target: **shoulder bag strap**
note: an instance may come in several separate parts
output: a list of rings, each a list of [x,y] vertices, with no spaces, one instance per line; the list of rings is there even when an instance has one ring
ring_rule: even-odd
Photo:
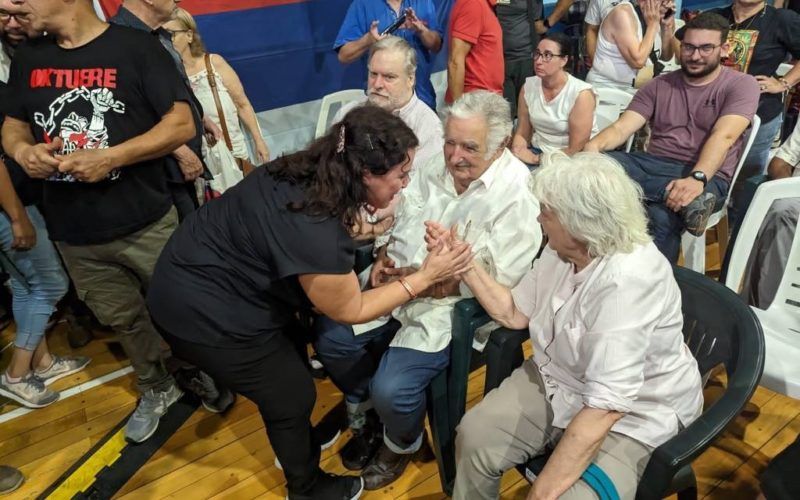
[[[233,152],[232,142],[228,130],[226,121],[217,86],[216,80],[210,58],[210,54],[206,53],[204,56],[205,64],[207,72],[207,78],[211,88],[217,110],[221,128],[223,133],[224,139],[229,150]]]

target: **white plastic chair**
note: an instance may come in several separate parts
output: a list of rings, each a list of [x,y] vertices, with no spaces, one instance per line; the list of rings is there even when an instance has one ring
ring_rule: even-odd
[[[351,102],[361,99],[365,96],[365,91],[358,89],[350,89],[336,92],[325,96],[322,100],[320,111],[316,125],[315,138],[318,138],[325,134],[329,125],[329,117],[332,106],[339,104],[339,109],[343,106]]]
[[[770,389],[795,398],[800,398],[800,230],[796,230],[785,270],[774,299],[767,310],[752,308],[760,321],[764,332],[766,348],[766,356],[761,384]],[[762,183],[759,187],[745,215],[731,254],[725,285],[738,293],[747,263],[758,233],[769,210],[775,200],[800,197],[800,176]]]
[[[596,113],[598,130],[602,130],[618,119],[628,106],[633,97],[633,94],[617,89],[606,87],[594,87],[597,94],[597,100]],[[626,152],[630,152],[633,142],[634,136],[632,135],[626,143]]]
[[[707,225],[707,229],[717,226],[717,235],[720,263],[722,261],[727,250],[728,234],[727,208],[733,188],[758,131],[760,127],[760,119],[756,114],[752,121],[749,134],[729,186],[725,201],[721,209],[710,216]],[[684,260],[684,266],[702,274],[705,274],[706,239],[705,232],[700,236],[694,236],[687,232],[683,232],[681,239],[681,243]]]
[[[776,71],[776,75],[780,77],[784,76],[792,69],[794,65],[789,63],[781,63]]]

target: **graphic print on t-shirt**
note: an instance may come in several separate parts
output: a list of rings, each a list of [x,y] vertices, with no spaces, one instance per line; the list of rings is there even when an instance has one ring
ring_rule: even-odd
[[[34,112],[34,123],[42,128],[44,142],[50,143],[58,136],[64,143],[58,154],[68,155],[79,149],[105,149],[109,147],[108,129],[105,123],[106,114],[111,112],[121,114],[125,114],[125,104],[115,98],[112,89],[116,89],[116,69],[93,69],[71,70],[44,68],[32,70],[30,78],[30,88],[44,87],[61,88],[68,90],[49,104],[47,114],[40,112]],[[70,173],[57,173],[46,180],[52,181],[77,182],[76,178]],[[120,170],[115,168],[107,175],[107,179],[112,181],[119,178]],[[87,85],[99,85],[90,90]]]
[[[759,34],[759,30],[730,30],[727,41],[730,45],[730,49],[727,57],[722,60],[723,64],[744,73],[747,73]]]

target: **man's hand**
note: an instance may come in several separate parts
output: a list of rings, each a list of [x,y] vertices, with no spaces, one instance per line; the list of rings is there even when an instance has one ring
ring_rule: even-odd
[[[691,177],[677,179],[670,182],[667,186],[668,195],[665,203],[667,207],[676,212],[687,205],[704,191],[704,187],[702,182]]]
[[[439,245],[440,241],[448,246],[452,246],[453,242],[456,238],[456,226],[450,229],[435,221],[425,221],[426,233],[424,239],[426,243],[426,248],[428,252],[430,252]]]
[[[398,280],[416,272],[418,269],[409,266],[407,267],[398,268],[396,267],[385,267],[382,271],[382,284],[388,284]]]
[[[192,150],[185,146],[182,146],[176,150],[173,154],[177,161],[186,181],[193,181],[202,175],[203,171],[203,166],[202,162],[196,154]]]
[[[80,181],[93,183],[103,180],[114,167],[107,149],[81,149],[64,156],[56,156],[56,158],[62,160],[57,170],[62,173],[68,173]]]
[[[31,178],[42,179],[50,177],[58,171],[61,161],[53,155],[60,151],[63,146],[63,142],[60,137],[56,137],[50,144],[41,143],[22,148],[14,158],[17,162]]]
[[[386,37],[386,35],[381,34],[378,28],[380,22],[374,19],[371,24],[368,32],[372,39],[372,44]]]
[[[412,7],[405,10],[406,18],[403,28],[411,30],[417,33],[427,30],[427,27],[422,20],[417,17]]]
[[[370,274],[370,284],[374,289],[389,283],[385,281],[386,277],[384,273],[386,269],[391,269],[395,267],[395,262],[385,255],[385,251],[380,253],[373,264]]]
[[[26,250],[35,246],[36,242],[36,232],[26,212],[23,210],[20,214],[19,219],[12,221],[11,224],[13,239],[11,247],[16,250]]]

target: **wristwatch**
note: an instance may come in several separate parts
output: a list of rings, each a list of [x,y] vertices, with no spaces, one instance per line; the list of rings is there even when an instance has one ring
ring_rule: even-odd
[[[700,171],[694,171],[689,175],[694,179],[702,182],[704,188],[707,184],[707,178],[704,172]]]

